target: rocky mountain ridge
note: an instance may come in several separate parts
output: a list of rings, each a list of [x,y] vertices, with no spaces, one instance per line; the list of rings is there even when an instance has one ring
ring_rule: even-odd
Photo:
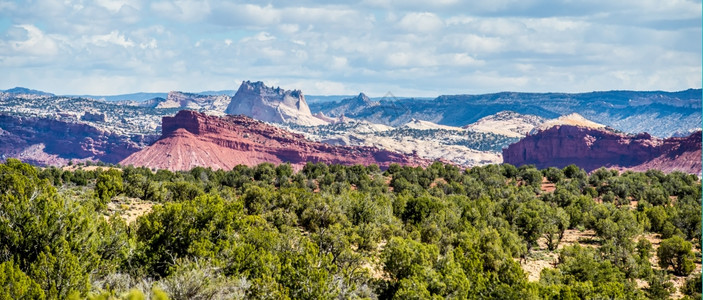
[[[257,82],[243,81],[237,92],[225,110],[226,113],[232,115],[245,115],[264,122],[281,123],[293,123],[303,125],[322,125],[327,124],[327,122],[312,115],[303,95],[301,90],[286,90],[279,88],[268,87],[262,82]]]
[[[676,137],[664,139],[657,138],[645,133],[631,135],[610,131],[605,129],[567,125],[557,125],[530,135],[503,150],[504,162],[519,166],[527,164],[533,164],[540,168],[555,167],[562,168],[570,164],[574,164],[588,171],[603,167],[623,169],[644,170],[652,167],[665,171],[679,171],[696,174],[701,174],[701,131],[697,132],[687,137],[681,138]]]
[[[333,146],[328,144],[309,141],[302,136],[242,115],[221,117],[212,116],[192,111],[181,111],[173,117],[164,117],[162,125],[163,133],[160,139],[150,146],[127,157],[121,164],[175,170],[187,170],[197,166],[211,167],[215,169],[230,169],[239,164],[250,166],[265,162],[277,164],[287,162],[299,169],[307,162],[320,162],[351,165],[356,164],[376,164],[383,168],[395,163],[414,166],[427,165],[430,161],[415,156],[402,154],[370,147]]]
[[[14,157],[38,165],[66,165],[70,160],[83,161],[100,161],[110,163],[117,163],[155,140],[156,136],[135,135],[130,137],[104,131],[86,124],[62,121],[48,118],[28,117],[18,117],[0,113],[0,154],[3,158]]]
[[[167,98],[155,98],[144,102],[140,105],[147,107],[156,108],[166,108],[191,109],[211,112],[217,114],[224,114],[225,110],[232,100],[228,95],[205,95],[173,91],[168,93]]]
[[[346,113],[347,117],[394,126],[399,126],[413,119],[430,121],[441,125],[462,126],[473,123],[484,117],[504,111],[512,111],[525,115],[532,115],[548,119],[553,119],[565,115],[577,113],[589,120],[628,133],[647,132],[660,137],[669,137],[676,133],[700,129],[702,120],[701,116],[702,94],[700,88],[676,92],[648,91],[612,91],[570,94],[566,93],[520,93],[508,92],[478,95],[454,95],[440,96],[432,100],[402,99],[395,101],[380,101],[378,105],[366,107],[355,113]],[[342,102],[338,102],[336,106],[329,103],[312,105],[312,111],[328,114],[338,107],[344,106]]]
[[[422,99],[385,99],[375,101],[362,94],[336,102],[330,100],[308,105],[301,91],[268,87],[261,82],[244,81],[236,93],[218,95],[171,92],[163,98],[147,102],[112,102],[75,97],[57,96],[48,93],[21,88],[13,89],[9,92],[0,92],[0,111],[12,116],[41,118],[90,126],[126,141],[139,140],[145,136],[158,136],[161,132],[161,117],[172,115],[182,108],[188,108],[214,115],[224,115],[229,107],[241,109],[246,113],[277,126],[293,130],[314,141],[335,145],[375,147],[431,160],[438,159],[466,167],[503,162],[502,149],[531,132],[535,134],[552,126],[566,124],[599,127],[607,126],[622,131],[617,125],[655,127],[661,132],[675,136],[688,136],[700,127],[700,121],[692,127],[692,120],[700,119],[700,110],[695,110],[698,89],[672,93],[662,92],[637,92],[621,91],[575,94],[561,94],[499,93],[495,94],[442,96],[434,100]],[[50,157],[52,139],[66,138],[59,132],[54,135],[45,134],[46,143],[36,143],[25,135],[15,135],[15,148],[8,141],[0,154],[30,157],[45,157],[36,161],[55,161],[66,164],[69,156]],[[581,105],[584,113],[595,114],[608,122],[594,122],[590,117],[560,113],[569,110],[559,105],[575,110]],[[492,114],[487,114],[499,108],[516,108],[516,111],[502,110]],[[331,110],[329,116],[321,111],[310,114],[320,108]],[[478,116],[483,116],[474,122],[458,123]],[[148,143],[138,142],[135,151],[145,147]],[[668,160],[662,159],[655,166],[666,166]],[[447,125],[448,120],[464,128]],[[33,126],[26,122],[21,126]]]
[[[334,117],[340,117],[345,115],[353,115],[357,114],[363,110],[368,108],[373,107],[380,105],[380,102],[371,100],[368,96],[361,92],[358,96],[341,100],[338,104],[334,102],[330,103],[325,103],[319,104],[320,106],[329,105],[330,109],[326,110],[325,114]]]
[[[484,117],[480,119],[476,122],[462,127],[465,129],[482,132],[488,132],[513,137],[523,137],[533,130],[536,127],[544,123],[547,119],[532,115],[524,115],[511,111],[502,111],[495,114]]]

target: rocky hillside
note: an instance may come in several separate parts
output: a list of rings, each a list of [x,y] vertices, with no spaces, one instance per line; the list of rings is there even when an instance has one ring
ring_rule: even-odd
[[[154,140],[156,136],[149,136],[137,135],[130,137],[104,131],[87,124],[68,122],[48,118],[32,117],[18,117],[0,113],[0,158],[4,159],[12,157],[37,165],[65,165],[71,160],[83,161],[87,160],[117,163]]]
[[[280,88],[276,88],[268,87],[261,82],[256,82],[244,81],[227,107],[226,113],[232,115],[245,115],[260,121],[276,123],[293,123],[303,125],[322,125],[327,124],[327,122],[312,115],[303,95],[300,90],[284,90]]]
[[[590,120],[628,133],[647,132],[660,137],[668,137],[681,132],[688,132],[701,128],[701,89],[690,89],[678,92],[666,92],[612,91],[571,94],[563,93],[517,93],[509,92],[479,95],[455,95],[441,96],[431,100],[417,99],[401,99],[397,101],[380,101],[377,105],[367,106],[355,113],[346,113],[345,116],[393,126],[399,126],[413,119],[425,120],[443,125],[462,126],[476,122],[480,119],[506,110],[551,119],[570,114],[577,113]],[[313,106],[313,112],[322,112],[328,115],[338,107],[345,105],[342,100],[336,106],[328,104]]]
[[[230,169],[239,164],[252,166],[263,162],[278,163],[288,162],[298,169],[308,162],[320,162],[349,165],[358,164],[376,164],[382,167],[387,167],[392,163],[415,166],[428,164],[430,162],[415,156],[402,154],[370,147],[335,146],[307,140],[301,135],[257,121],[245,116],[236,116],[216,117],[192,111],[181,111],[173,117],[164,117],[162,123],[163,133],[160,139],[150,146],[126,158],[120,164],[175,170],[188,170],[196,166],[211,167],[215,169]]]
[[[476,122],[463,127],[466,129],[481,132],[488,132],[513,137],[524,137],[537,126],[539,126],[545,122],[544,118],[532,115],[525,115],[510,111],[503,111],[481,118]]]
[[[168,108],[189,109],[193,110],[219,112],[223,114],[227,107],[231,101],[231,97],[224,95],[205,95],[174,91],[169,92],[166,99],[160,98],[156,98],[143,102],[142,106],[154,108]]]
[[[322,126],[298,126],[286,125],[289,129],[304,134],[308,139],[334,145],[359,146],[369,146],[396,152],[419,156],[429,160],[440,160],[464,167],[469,167],[502,162],[501,150],[510,144],[515,142],[519,139],[489,132],[480,132],[442,125],[420,120],[413,120],[399,127],[393,127],[386,125],[354,120],[345,120]]]
[[[361,92],[358,96],[344,99],[338,102],[327,102],[315,104],[317,111],[324,111],[328,115],[335,117],[339,117],[345,115],[355,115],[359,113],[363,110],[372,107],[380,105],[378,101],[371,100],[368,96]]]
[[[701,131],[684,138],[674,138],[662,139],[653,137],[646,133],[635,135],[629,135],[596,128],[565,125],[558,125],[528,136],[516,143],[503,150],[504,162],[519,166],[529,164],[535,164],[538,168],[557,167],[561,168],[570,164],[574,164],[588,171],[594,170],[601,167],[609,167],[622,169],[645,170],[649,168],[654,168],[665,171],[672,171],[676,170],[696,174],[701,173]]]
[[[582,127],[593,128],[606,128],[606,126],[602,124],[597,123],[587,119],[577,113],[573,113],[561,116],[555,119],[547,120],[538,126],[531,130],[531,133],[535,133],[539,131],[543,131],[555,126],[565,125]]]

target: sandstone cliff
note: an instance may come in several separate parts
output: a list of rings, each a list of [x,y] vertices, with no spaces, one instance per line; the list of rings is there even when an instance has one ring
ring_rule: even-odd
[[[627,135],[602,129],[576,126],[560,125],[532,134],[503,150],[504,162],[516,165],[535,164],[538,168],[555,167],[561,168],[570,164],[574,164],[588,171],[603,167],[609,167],[622,169],[643,170],[652,168],[670,172],[675,170],[697,174],[701,172],[701,131],[684,138],[675,138],[661,139],[653,137],[646,133],[635,135]]]
[[[107,132],[86,124],[69,122],[46,118],[30,117],[18,117],[0,113],[0,158],[14,157],[33,164],[42,165],[65,165],[71,160],[89,160],[116,163],[142,148],[142,147],[154,140],[149,136],[136,136],[130,137]]]
[[[312,115],[303,95],[300,90],[284,90],[280,88],[276,88],[268,87],[261,82],[256,82],[244,81],[229,104],[226,110],[226,114],[237,115],[245,115],[260,121],[276,123],[293,123],[301,125],[311,125],[311,126],[327,124],[327,122]]]
[[[244,116],[215,117],[192,111],[180,111],[175,117],[163,117],[162,137],[152,145],[126,158],[120,164],[175,170],[188,170],[196,166],[211,167],[215,169],[230,169],[239,164],[251,166],[266,162],[277,164],[287,162],[291,163],[295,168],[300,168],[307,162],[320,162],[351,165],[356,164],[376,164],[383,168],[388,167],[392,162],[404,165],[425,165],[430,162],[416,157],[370,147],[355,147],[335,146],[307,140],[302,135],[293,133]]]

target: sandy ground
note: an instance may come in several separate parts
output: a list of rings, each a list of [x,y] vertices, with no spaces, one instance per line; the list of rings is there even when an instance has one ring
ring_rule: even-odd
[[[549,182],[546,177],[543,179],[540,187],[542,192],[554,192],[556,188],[556,184],[554,183]]]
[[[135,222],[139,216],[149,213],[151,209],[156,203],[142,200],[137,198],[120,197],[116,197],[107,205],[110,212],[116,212],[120,213],[121,217],[129,224]]]
[[[81,166],[73,165],[71,166],[66,166],[62,167],[62,170],[67,171],[74,171],[78,169],[81,169],[85,171],[94,171],[98,169],[102,169],[105,171],[112,169],[115,169],[121,172],[122,171],[120,168],[116,168],[105,166]]]

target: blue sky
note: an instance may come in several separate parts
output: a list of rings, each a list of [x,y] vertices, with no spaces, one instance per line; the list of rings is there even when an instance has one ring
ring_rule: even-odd
[[[113,94],[139,92],[192,91],[236,89],[242,80],[259,80],[289,89],[302,89],[305,94],[354,94],[364,92],[372,96],[382,96],[388,92],[404,96],[434,96],[443,94],[484,93],[503,91],[543,92],[579,92],[620,89],[673,91],[701,87],[701,1],[671,0],[583,0],[561,1],[519,0],[468,1],[451,0],[269,1],[180,0],[176,1],[100,0],[92,1],[50,0],[0,1],[0,89],[22,86],[62,94]]]

